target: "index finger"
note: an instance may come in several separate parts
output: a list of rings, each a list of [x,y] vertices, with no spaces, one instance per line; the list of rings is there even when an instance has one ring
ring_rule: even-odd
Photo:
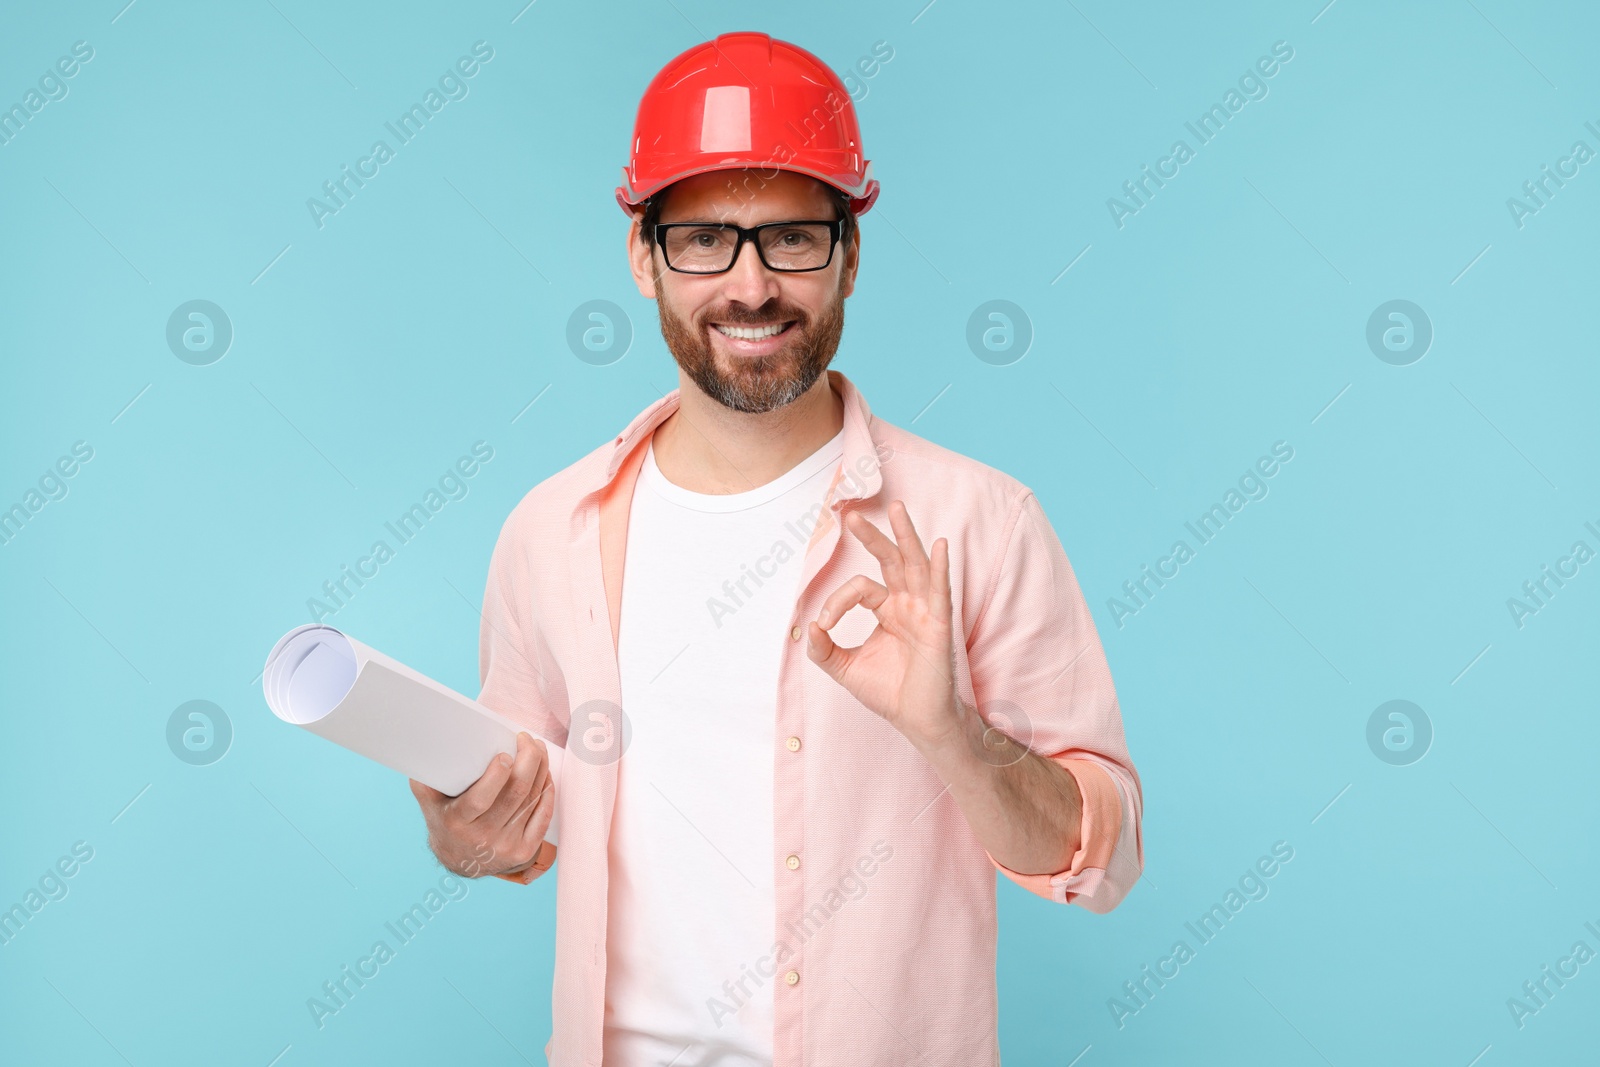
[[[893,591],[905,587],[905,574],[903,557],[899,546],[863,515],[853,510],[846,513],[847,528],[852,518],[859,520],[860,528],[850,527],[862,545],[879,560],[885,585]]]
[[[903,555],[910,580],[908,584],[914,593],[925,593],[928,576],[929,559],[903,500],[891,501],[888,511],[892,528],[895,532],[897,545]]]
[[[542,767],[543,753],[530,734],[525,731],[517,733],[516,749],[509,778],[489,808],[480,818],[488,824],[497,827],[507,822],[521,807],[536,781],[538,771]]]
[[[467,822],[479,817],[491,807],[511,775],[512,758],[504,753],[499,753],[490,762],[484,774],[456,799],[455,808]]]

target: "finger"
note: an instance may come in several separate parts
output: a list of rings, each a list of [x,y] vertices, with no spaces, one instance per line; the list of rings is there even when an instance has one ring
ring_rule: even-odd
[[[500,793],[503,785],[510,778],[513,761],[509,755],[501,752],[493,758],[482,776],[453,802],[455,812],[462,820],[470,822],[476,819],[489,809]]]
[[[900,550],[892,540],[857,511],[846,512],[846,524],[866,549],[880,561],[885,583],[890,590],[904,589],[904,566]]]
[[[859,646],[847,648],[837,645],[823,628],[814,621],[807,626],[807,653],[809,658],[834,680],[840,681],[849,669]]]
[[[819,612],[817,623],[825,630],[831,628],[856,604],[862,605],[875,613],[888,597],[888,591],[884,586],[863,575],[856,575],[837,589],[826,599]]]
[[[524,802],[496,833],[497,840],[510,843],[508,847],[513,847],[522,840],[526,830],[527,822],[538,806],[539,793],[531,790]]]
[[[552,789],[552,780],[547,767],[540,767],[535,776],[526,796],[505,824],[505,828],[516,834],[520,834],[520,829],[528,816],[546,792]]]
[[[516,827],[526,848],[530,846],[535,855],[551,823],[555,798],[555,791],[551,782],[547,780],[542,788],[536,793],[537,802],[531,805],[525,817],[525,821]]]
[[[903,500],[896,500],[891,502],[888,510],[891,524],[896,536],[896,541],[904,561],[908,590],[916,595],[926,596],[929,582],[929,560]]]
[[[524,803],[531,803],[537,800],[540,792],[552,784],[553,780],[549,767],[548,750],[544,741],[525,734],[528,739],[533,758],[529,792],[529,797]]]
[[[953,610],[952,603],[949,564],[949,544],[946,538],[940,537],[934,542],[931,563],[930,607],[940,618],[949,620]]]
[[[510,776],[492,805],[476,820],[491,827],[500,827],[506,825],[521,806],[529,794],[536,778],[539,753],[530,735],[520,731],[516,738],[516,752]]]
[[[553,819],[554,790],[547,773],[542,776],[541,787],[530,793],[529,800],[506,827],[510,837],[506,845],[512,855],[527,855],[530,860],[538,855],[544,835]]]

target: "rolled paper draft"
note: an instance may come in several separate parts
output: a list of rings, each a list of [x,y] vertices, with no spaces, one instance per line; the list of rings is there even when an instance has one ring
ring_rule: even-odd
[[[497,753],[515,754],[516,723],[324,623],[307,624],[290,631],[276,643],[266,661],[262,684],[269,708],[280,718],[451,796],[457,796],[481,776]],[[545,740],[552,785],[558,798],[563,749],[553,741]],[[558,804],[545,840],[557,844]]]

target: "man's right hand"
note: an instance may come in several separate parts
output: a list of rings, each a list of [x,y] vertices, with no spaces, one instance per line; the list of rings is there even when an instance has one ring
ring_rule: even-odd
[[[429,834],[429,847],[448,870],[469,878],[517,872],[529,866],[536,857],[552,819],[555,796],[544,742],[525,732],[517,734],[515,759],[503,752],[492,759],[481,777],[457,797],[451,797],[413,779],[409,783],[424,815]]]

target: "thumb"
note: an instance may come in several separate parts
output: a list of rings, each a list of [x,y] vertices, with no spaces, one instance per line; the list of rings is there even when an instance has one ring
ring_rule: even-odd
[[[854,650],[841,647],[834,642],[828,632],[814,620],[807,623],[807,656],[835,681],[841,681],[848,668],[853,657]]]

